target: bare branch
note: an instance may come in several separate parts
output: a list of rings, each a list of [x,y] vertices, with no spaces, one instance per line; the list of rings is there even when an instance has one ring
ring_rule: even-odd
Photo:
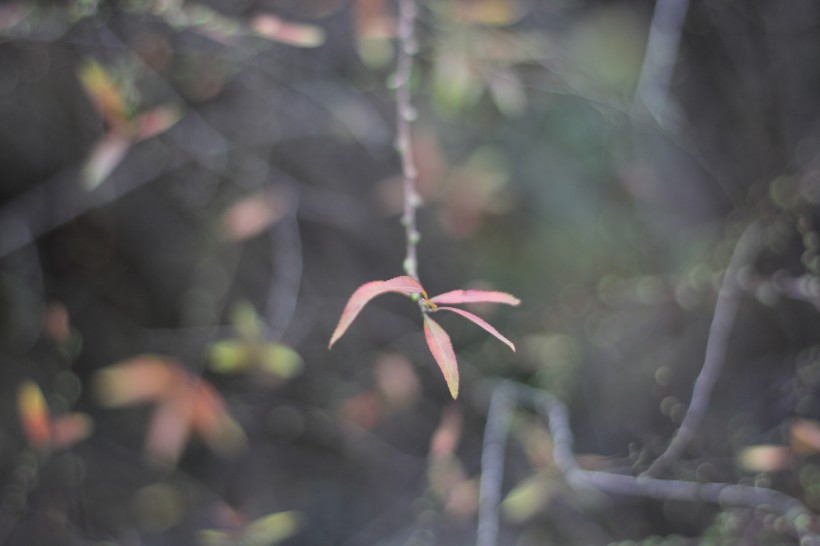
[[[501,481],[503,475],[505,439],[513,409],[517,405],[536,411],[547,423],[553,442],[553,460],[571,486],[581,489],[594,489],[605,493],[692,502],[706,502],[739,508],[762,509],[784,517],[800,540],[801,545],[820,545],[820,535],[812,529],[816,515],[797,499],[773,489],[726,483],[702,483],[679,480],[669,480],[580,469],[573,454],[573,437],[566,406],[549,393],[511,382],[505,382],[494,389],[485,436],[484,451],[482,455],[481,504],[478,527],[478,546],[492,546],[496,544]]]
[[[397,68],[392,82],[395,87],[397,104],[396,111],[397,135],[396,145],[402,164],[404,203],[402,222],[405,228],[407,244],[406,256],[403,265],[405,273],[418,280],[417,244],[420,238],[416,223],[416,211],[420,204],[420,197],[417,190],[418,171],[415,161],[411,138],[410,124],[416,117],[416,112],[411,103],[410,84],[414,56],[418,49],[414,28],[418,7],[415,0],[399,0],[398,49]]]
[[[633,112],[641,108],[648,112],[661,127],[668,125],[667,120],[669,96],[669,87],[678,52],[682,28],[688,8],[688,0],[657,0],[654,11],[646,46],[645,54],[633,102]]]
[[[680,426],[666,449],[649,467],[645,473],[649,476],[657,476],[672,461],[680,456],[694,436],[708,407],[712,391],[723,367],[730,336],[738,310],[741,290],[737,279],[740,268],[755,261],[760,249],[760,222],[753,222],[742,234],[735,248],[726,271],[720,288],[707,342],[703,366],[694,384],[692,398]]]

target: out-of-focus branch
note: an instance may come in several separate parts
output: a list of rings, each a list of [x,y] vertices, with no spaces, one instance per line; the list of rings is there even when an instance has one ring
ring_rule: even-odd
[[[725,483],[702,483],[679,480],[669,480],[580,469],[573,454],[573,435],[566,406],[551,394],[519,384],[505,382],[494,389],[485,435],[484,452],[482,457],[481,500],[478,528],[478,545],[483,546],[494,546],[496,542],[501,481],[503,474],[505,436],[508,432],[511,414],[516,405],[536,411],[547,422],[553,443],[553,460],[571,486],[581,489],[594,489],[605,493],[636,496],[665,500],[714,503],[729,507],[763,509],[785,518],[801,541],[801,545],[820,545],[820,535],[812,529],[815,515],[799,500],[775,490],[751,486]]]
[[[726,271],[720,288],[707,342],[703,366],[694,384],[692,397],[688,408],[678,429],[667,448],[649,467],[645,473],[649,476],[657,476],[674,460],[680,456],[694,436],[708,407],[712,391],[723,367],[730,336],[732,331],[740,301],[741,290],[738,281],[738,275],[741,268],[755,260],[760,250],[761,228],[758,222],[754,222],[746,228],[736,245]]]
[[[405,227],[407,248],[403,267],[406,274],[418,280],[417,246],[420,236],[416,224],[416,211],[421,202],[417,189],[418,171],[415,161],[410,132],[410,124],[416,117],[416,112],[411,103],[410,86],[414,56],[418,49],[414,28],[418,7],[415,0],[399,0],[398,42],[399,40],[397,67],[392,83],[396,90],[396,112],[397,134],[396,147],[401,158],[404,196],[404,205],[402,223]]]
[[[688,8],[688,0],[657,0],[655,6],[649,33],[643,62],[633,102],[633,112],[640,112],[641,108],[648,112],[661,127],[665,127],[669,98],[669,87],[678,53],[682,28]]]

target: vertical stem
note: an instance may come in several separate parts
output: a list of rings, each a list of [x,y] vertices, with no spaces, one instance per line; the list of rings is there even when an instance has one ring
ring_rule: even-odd
[[[418,171],[415,163],[410,132],[410,124],[416,117],[416,112],[411,103],[410,84],[414,56],[418,49],[414,28],[418,8],[415,0],[399,0],[398,43],[397,68],[394,77],[397,106],[396,111],[397,133],[396,145],[402,164],[404,203],[402,222],[405,228],[407,247],[403,267],[406,274],[418,280],[417,246],[420,236],[416,224],[416,211],[421,202],[417,189]]]

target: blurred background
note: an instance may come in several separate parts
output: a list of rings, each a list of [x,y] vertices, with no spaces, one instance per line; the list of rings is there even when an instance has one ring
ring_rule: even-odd
[[[475,543],[481,449],[493,379],[509,378],[553,393],[568,405],[582,467],[637,474],[662,452],[684,415],[703,357],[721,278],[741,233],[755,221],[761,228],[760,249],[739,274],[739,307],[709,409],[695,439],[665,477],[775,487],[820,510],[820,236],[816,229],[820,186],[820,5],[814,2],[547,0],[421,0],[412,93],[418,116],[412,127],[421,195],[419,273],[430,294],[468,287],[500,290],[521,297],[521,307],[477,306],[473,309],[516,343],[516,354],[459,316],[440,319],[453,340],[461,371],[461,395],[454,402],[426,346],[415,306],[396,294],[374,300],[330,353],[326,344],[348,297],[361,283],[400,275],[405,252],[400,165],[395,149],[394,95],[387,83],[395,65],[396,3],[390,0],[46,0],[3,2],[0,16],[0,543],[12,545],[466,545]],[[763,511],[575,492],[554,467],[546,424],[523,410],[514,417],[503,470],[500,545],[597,544],[797,544],[784,522]]]

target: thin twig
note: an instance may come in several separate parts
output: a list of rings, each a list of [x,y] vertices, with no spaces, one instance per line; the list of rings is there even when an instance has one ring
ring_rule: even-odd
[[[714,503],[730,507],[760,509],[785,517],[800,540],[801,545],[820,545],[820,535],[812,530],[816,516],[800,500],[775,490],[744,485],[712,482],[704,483],[619,474],[609,472],[584,470],[579,467],[573,453],[573,437],[566,406],[549,393],[511,382],[503,382],[493,392],[482,460],[481,491],[499,492],[503,471],[503,449],[498,451],[504,444],[503,436],[507,435],[513,407],[517,405],[534,410],[547,422],[553,443],[553,460],[570,485],[579,489],[592,489],[611,494],[638,496],[656,499]],[[496,545],[499,494],[492,497],[482,496],[478,527],[478,546],[492,546]],[[482,533],[482,529],[495,530],[494,534]],[[493,469],[484,464],[493,464]]]
[[[415,161],[411,139],[410,124],[416,117],[416,112],[411,103],[410,84],[414,56],[417,52],[418,48],[414,29],[418,8],[415,0],[399,0],[398,47],[397,67],[392,83],[396,90],[396,112],[397,134],[396,146],[402,163],[404,206],[402,220],[406,233],[406,255],[403,265],[404,273],[418,280],[417,246],[420,236],[416,224],[416,211],[421,202],[417,189],[418,171]]]
[[[730,337],[738,310],[741,290],[738,281],[738,275],[741,268],[755,260],[760,250],[760,226],[758,222],[754,222],[746,228],[737,243],[723,278],[709,331],[703,365],[694,384],[692,397],[688,408],[676,433],[665,450],[646,470],[647,476],[657,476],[672,461],[680,456],[694,436],[707,410],[712,392],[723,367]]]

